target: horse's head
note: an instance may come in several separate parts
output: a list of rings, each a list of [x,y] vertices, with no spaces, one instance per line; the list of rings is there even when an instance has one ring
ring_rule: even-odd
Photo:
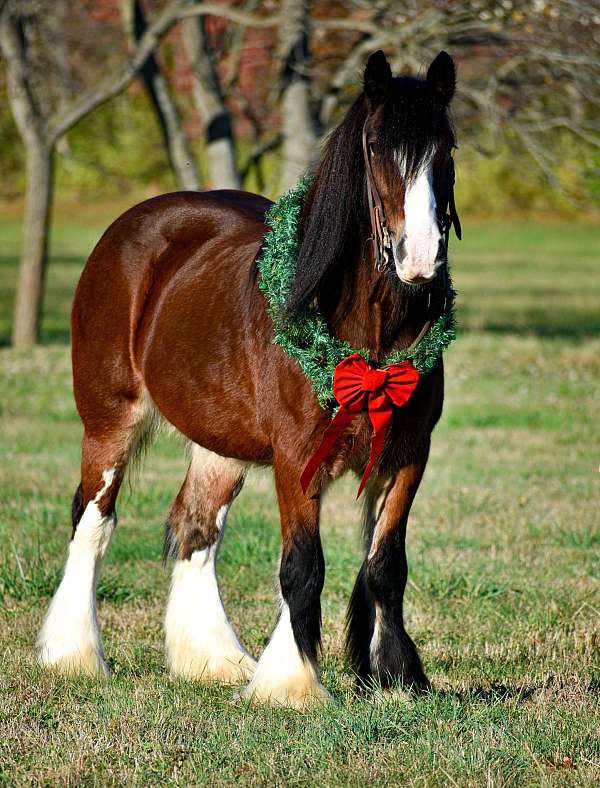
[[[305,307],[332,280],[331,275],[362,259],[365,249],[365,196],[370,191],[364,187],[371,183],[370,194],[382,205],[370,212],[373,234],[381,237],[389,261],[394,260],[398,277],[409,285],[432,281],[445,260],[446,252],[442,237],[442,230],[448,203],[457,235],[461,232],[452,201],[453,169],[451,154],[455,139],[448,113],[448,106],[454,93],[456,76],[453,60],[443,51],[431,63],[425,80],[408,77],[393,78],[383,51],[369,57],[364,76],[364,90],[329,137],[305,202],[300,226],[296,273],[286,305],[289,312]],[[390,232],[389,242],[385,230]]]
[[[455,139],[447,108],[455,92],[456,72],[453,60],[446,52],[440,52],[430,65],[425,79],[406,77],[394,78],[383,51],[378,51],[369,58],[364,73],[364,88],[367,105],[365,161],[368,179],[370,164],[373,194],[381,200],[390,236],[389,241],[397,274],[406,284],[418,284],[431,281],[446,262],[446,250],[443,237],[443,223],[453,184],[453,167],[451,155]]]

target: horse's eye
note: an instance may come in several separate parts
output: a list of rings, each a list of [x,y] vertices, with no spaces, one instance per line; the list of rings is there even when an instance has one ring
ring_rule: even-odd
[[[375,154],[375,149],[373,143],[369,143],[369,152],[371,156],[374,156]]]

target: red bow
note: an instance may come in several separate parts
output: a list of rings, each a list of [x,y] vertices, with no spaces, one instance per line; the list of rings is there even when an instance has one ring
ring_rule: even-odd
[[[317,470],[330,451],[336,439],[360,412],[367,410],[373,429],[373,435],[369,460],[361,481],[357,497],[361,494],[374,465],[383,448],[388,429],[392,420],[392,406],[402,406],[409,400],[419,380],[419,372],[410,361],[404,361],[380,369],[372,368],[360,354],[356,353],[344,359],[336,365],[334,374],[333,393],[340,407],[336,415],[326,429],[319,447],[307,463],[300,480],[303,492],[306,492]]]

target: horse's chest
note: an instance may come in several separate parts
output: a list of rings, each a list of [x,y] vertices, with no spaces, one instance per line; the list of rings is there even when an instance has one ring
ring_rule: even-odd
[[[431,433],[441,413],[443,397],[443,385],[428,385],[404,406],[393,410],[393,418],[386,439],[385,446],[379,461],[379,469],[383,473],[393,472],[400,467],[426,459]],[[329,473],[334,480],[349,470],[362,474],[370,456],[373,428],[366,412],[356,417],[337,442],[329,459]]]

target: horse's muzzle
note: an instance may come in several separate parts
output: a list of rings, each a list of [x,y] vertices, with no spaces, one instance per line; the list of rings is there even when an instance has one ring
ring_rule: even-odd
[[[410,248],[404,235],[393,249],[396,272],[401,281],[409,285],[425,284],[434,280],[438,272],[447,262],[445,245],[442,238],[428,243],[425,248]]]

